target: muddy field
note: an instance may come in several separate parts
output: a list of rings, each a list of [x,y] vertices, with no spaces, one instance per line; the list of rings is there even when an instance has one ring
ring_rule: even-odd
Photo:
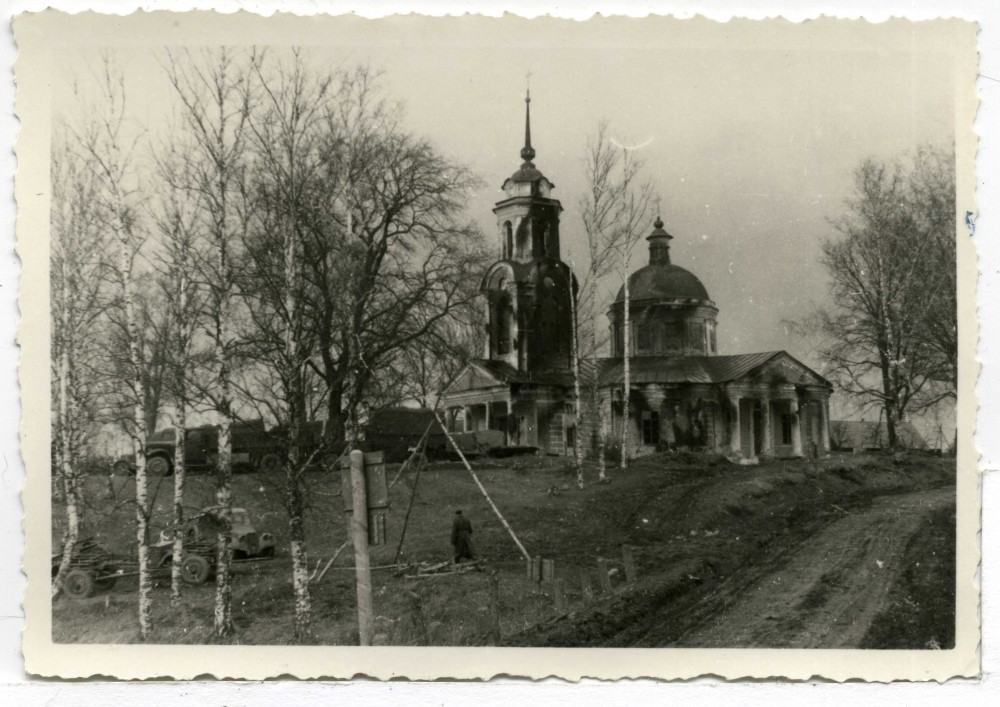
[[[817,461],[775,461],[756,467],[735,466],[721,458],[690,454],[661,455],[634,462],[629,471],[611,470],[611,483],[595,484],[596,471],[588,466],[588,488],[576,491],[571,470],[563,459],[530,457],[475,462],[480,478],[530,554],[555,559],[555,575],[564,585],[569,611],[556,613],[552,585],[529,582],[521,555],[462,466],[448,463],[430,465],[420,477],[402,553],[409,562],[448,560],[450,521],[458,507],[475,525],[474,542],[487,571],[418,579],[398,576],[392,564],[414,479],[409,473],[393,488],[387,543],[372,554],[377,631],[392,644],[483,645],[491,643],[490,573],[499,576],[501,644],[511,645],[574,646],[694,646],[948,648],[954,638],[954,460],[915,453],[902,455],[849,455]],[[234,504],[249,509],[259,528],[278,535],[278,558],[238,567],[234,583],[235,643],[282,644],[291,640],[292,604],[284,513],[276,485],[257,475],[236,476]],[[137,640],[134,580],[125,579],[112,590],[82,601],[56,599],[52,632],[57,642],[129,642]],[[355,603],[351,552],[347,550],[322,581],[312,585],[315,644],[356,644]],[[87,485],[89,532],[116,554],[133,552],[132,481],[121,477],[91,477]],[[213,586],[187,588],[181,608],[170,607],[166,577],[154,594],[155,641],[166,643],[210,642]],[[312,505],[308,519],[311,566],[324,565],[346,538],[338,476],[317,473],[310,477]],[[212,477],[190,476],[187,497],[192,509],[211,502]],[[620,560],[623,544],[632,547],[639,575],[634,586],[626,586]],[[164,479],[156,497],[156,524],[167,524],[172,479]],[[597,558],[609,558],[613,594],[601,594]],[[584,595],[590,585],[598,589],[594,599]]]

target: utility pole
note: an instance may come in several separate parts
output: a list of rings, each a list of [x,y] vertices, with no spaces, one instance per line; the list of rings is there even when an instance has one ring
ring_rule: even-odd
[[[364,646],[371,646],[374,630],[374,620],[368,537],[367,496],[366,490],[364,453],[356,449],[350,453],[351,496],[352,502],[351,535],[354,547],[358,612],[359,645]]]

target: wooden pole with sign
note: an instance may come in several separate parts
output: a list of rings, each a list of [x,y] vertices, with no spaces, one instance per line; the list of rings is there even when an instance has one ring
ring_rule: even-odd
[[[350,466],[352,501],[351,535],[354,547],[357,595],[359,642],[361,646],[371,646],[374,632],[374,619],[371,576],[368,540],[368,520],[364,452],[354,449],[350,454]]]

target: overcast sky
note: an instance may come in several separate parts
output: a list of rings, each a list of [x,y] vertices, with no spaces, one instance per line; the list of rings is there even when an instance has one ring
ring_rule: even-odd
[[[583,157],[586,141],[602,118],[610,119],[615,140],[638,147],[662,200],[662,216],[671,235],[673,261],[701,277],[718,308],[720,354],[784,349],[814,365],[809,344],[786,330],[782,320],[799,320],[827,299],[825,272],[818,261],[821,241],[835,234],[827,221],[841,213],[852,184],[852,170],[867,156],[890,159],[924,144],[948,146],[953,142],[954,88],[952,59],[933,24],[767,23],[619,19],[587,24],[559,20],[394,18],[386,21],[332,21],[292,40],[309,46],[316,66],[366,63],[383,72],[386,94],[406,104],[406,125],[473,169],[486,184],[470,202],[469,213],[495,239],[492,205],[501,197],[500,184],[520,165],[526,74],[531,73],[532,141],[537,153],[535,163],[554,184],[564,209],[561,233],[564,260],[583,260],[584,248],[578,203],[584,188]],[[169,112],[169,92],[150,37],[117,37],[117,56],[126,70],[131,103],[154,132]],[[54,107],[59,113],[71,106],[70,83],[94,51],[69,47],[58,58],[74,69],[54,84]],[[273,43],[273,35],[245,31],[226,43]],[[159,41],[173,43],[200,24],[195,21]],[[632,262],[646,263],[645,241]],[[196,42],[209,45],[206,32]],[[103,40],[89,36],[91,47]]]

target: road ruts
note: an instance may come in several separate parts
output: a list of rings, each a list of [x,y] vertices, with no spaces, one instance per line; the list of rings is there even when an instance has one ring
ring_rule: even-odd
[[[890,588],[903,569],[902,560],[908,542],[931,512],[955,503],[955,491],[952,487],[883,498],[869,507],[851,512],[807,540],[778,568],[765,574],[733,596],[721,609],[674,641],[672,645],[687,647],[741,647],[850,648],[858,646],[876,616],[885,607]]]

